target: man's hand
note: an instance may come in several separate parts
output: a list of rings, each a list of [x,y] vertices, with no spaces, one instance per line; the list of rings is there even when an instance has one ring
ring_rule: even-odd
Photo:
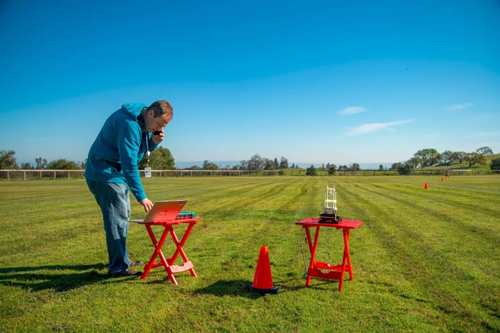
[[[153,206],[153,203],[148,199],[147,198],[143,199],[143,200],[139,202],[144,208],[146,212],[149,212]]]
[[[156,144],[158,145],[159,144],[163,141],[164,137],[164,133],[163,128],[162,130],[154,132],[152,136],[152,141]],[[158,132],[160,133],[158,134],[154,134]]]

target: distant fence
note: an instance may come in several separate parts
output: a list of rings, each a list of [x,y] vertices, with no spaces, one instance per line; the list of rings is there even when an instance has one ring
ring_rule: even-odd
[[[302,169],[289,169],[287,170],[186,170],[152,170],[152,177],[191,177],[214,176],[306,176],[306,170]],[[11,180],[44,179],[64,179],[85,178],[85,170],[30,170],[8,169],[0,169],[0,179]],[[397,171],[393,170],[343,170],[335,172],[334,176],[391,176],[398,175]],[[499,174],[499,171],[495,171],[480,169],[467,169],[463,170],[450,170],[450,175],[474,175]],[[445,175],[446,170],[440,169],[433,169],[419,170],[411,170],[410,175]],[[328,173],[324,171],[317,171],[317,176],[328,176]],[[144,170],[140,170],[141,177],[144,177]]]
[[[0,169],[0,179],[25,179],[23,180],[32,179],[60,179],[64,178],[68,179],[73,178],[85,178],[85,170],[32,170],[4,169]]]
[[[5,179],[9,180],[16,179],[20,180],[35,179],[60,179],[83,178],[85,177],[85,170],[50,170],[46,169],[42,170],[30,170],[8,169],[0,169],[0,179]],[[152,170],[152,177],[172,177],[201,176],[244,176],[259,175],[271,176],[283,174],[283,172],[279,170],[266,171],[250,170]],[[141,177],[144,177],[144,170],[140,170]]]

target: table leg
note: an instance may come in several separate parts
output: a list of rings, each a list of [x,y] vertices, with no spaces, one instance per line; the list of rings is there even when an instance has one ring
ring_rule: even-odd
[[[310,287],[310,282],[313,275],[313,271],[315,271],[315,265],[316,261],[315,259],[318,242],[319,236],[319,232],[320,228],[321,227],[317,226],[315,236],[314,243],[311,247],[311,237],[310,233],[309,228],[306,228],[306,231],[309,245],[311,253],[311,258],[307,276],[306,283],[306,287]]]
[[[168,264],[173,265],[175,261],[179,254],[180,254],[183,259],[184,263],[189,262],[189,261],[183,249],[183,247],[186,242],[188,238],[190,233],[194,226],[194,222],[190,224],[183,236],[180,242],[179,241],[172,227],[171,236],[173,240],[177,247],[177,249],[172,257],[168,259]],[[190,274],[194,277],[197,277],[196,272],[195,274],[194,268],[190,268],[189,270]]]
[[[160,265],[164,266],[166,272],[167,272],[172,283],[176,285],[178,284],[169,268],[169,265],[161,250],[164,243],[169,232],[174,230],[170,226],[166,226],[158,244],[156,238],[150,226],[146,225],[147,230],[150,237],[155,247],[155,250],[151,258],[147,264],[146,263],[145,269],[140,279],[145,279],[152,268],[156,266],[156,267]],[[155,266],[156,257],[159,256],[161,263]]]
[[[350,231],[349,229],[345,229],[344,232],[344,236],[345,250],[347,254],[348,271],[349,271],[350,280],[353,280],[353,273],[350,256],[349,245],[348,246],[350,235]]]
[[[350,233],[348,229],[343,229],[344,247],[344,252],[343,256],[341,272],[339,288],[339,292],[343,290],[342,289],[344,279],[344,275],[346,267],[346,260],[348,265],[347,269],[349,272],[351,281],[353,279],[351,262],[350,259],[349,248],[348,244],[349,238]]]

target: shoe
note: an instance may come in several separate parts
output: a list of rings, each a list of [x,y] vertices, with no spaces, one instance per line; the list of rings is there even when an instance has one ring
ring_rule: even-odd
[[[133,266],[142,266],[144,265],[142,261],[138,260],[139,261],[131,261],[130,264],[131,268]]]
[[[119,272],[114,274],[110,274],[109,277],[113,278],[124,277],[137,276],[141,276],[143,273],[139,271],[135,271],[130,269],[127,269],[127,270]]]

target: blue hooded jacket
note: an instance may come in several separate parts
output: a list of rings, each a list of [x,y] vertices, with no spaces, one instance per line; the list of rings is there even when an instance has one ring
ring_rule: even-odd
[[[129,103],[123,105],[122,108],[113,113],[106,121],[91,148],[90,149],[86,165],[85,175],[87,179],[100,182],[119,183],[127,184],[135,198],[140,201],[146,198],[140,179],[138,164],[147,150],[147,142],[151,153],[157,146],[151,139],[151,134],[146,131],[144,121],[141,112],[147,105],[140,103]]]

